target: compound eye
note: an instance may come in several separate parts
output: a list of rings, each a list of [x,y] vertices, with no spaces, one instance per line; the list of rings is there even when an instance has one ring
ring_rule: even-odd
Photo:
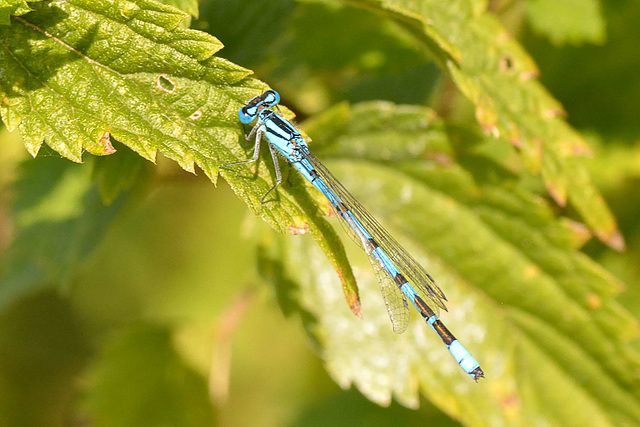
[[[280,102],[280,96],[278,92],[274,90],[268,90],[264,92],[263,97],[265,105],[272,107],[276,105]]]
[[[243,107],[239,110],[238,114],[239,120],[244,124],[248,124],[253,121],[256,117],[255,113],[251,114],[248,110],[247,112],[247,107]]]

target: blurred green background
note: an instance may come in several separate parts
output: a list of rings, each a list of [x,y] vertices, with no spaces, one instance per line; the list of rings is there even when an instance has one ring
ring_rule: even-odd
[[[278,308],[272,287],[264,286],[256,271],[254,235],[267,232],[223,182],[215,189],[205,177],[188,174],[164,158],[155,167],[119,146],[115,156],[128,156],[138,172],[132,188],[118,194],[109,208],[101,207],[98,186],[111,160],[86,156],[84,165],[74,164],[43,148],[37,159],[29,159],[17,133],[0,132],[0,256],[21,254],[9,245],[17,238],[15,226],[53,213],[58,228],[43,228],[44,236],[20,236],[34,247],[51,244],[51,259],[26,259],[24,264],[46,264],[60,254],[69,262],[52,276],[37,276],[39,268],[26,268],[4,285],[0,309],[0,426],[96,425],[100,426],[303,425],[448,425],[457,424],[424,399],[416,412],[393,403],[389,409],[376,406],[354,390],[341,390],[328,376],[298,322],[287,320]],[[200,15],[191,24],[216,36],[227,46],[219,55],[256,72],[257,77],[279,90],[300,121],[341,101],[389,100],[398,103],[430,105],[446,117],[473,126],[473,108],[459,95],[451,95],[453,87],[413,40],[381,17],[361,10],[331,4],[285,0],[211,0],[200,3]],[[543,83],[568,111],[568,121],[586,135],[596,152],[588,167],[614,212],[629,249],[619,254],[592,240],[583,250],[629,286],[618,301],[633,313],[640,313],[640,196],[640,57],[638,51],[640,3],[629,1],[552,2],[543,0],[490,2],[495,12],[538,62]],[[46,203],[31,205],[21,186],[46,193],[52,176],[62,177]],[[27,297],[14,300],[11,288],[27,281],[37,284]],[[77,235],[78,222],[86,221],[83,234]],[[61,247],[72,245],[71,261]],[[586,4],[583,15],[574,12],[578,4]],[[77,214],[89,210],[88,220]]]

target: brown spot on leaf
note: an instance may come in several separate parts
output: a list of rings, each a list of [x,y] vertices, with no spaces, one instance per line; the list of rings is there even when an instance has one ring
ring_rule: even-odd
[[[440,152],[429,152],[431,153],[426,153],[425,158],[433,161],[439,164],[444,165],[452,164],[453,162],[452,158],[448,155],[446,153]]]
[[[599,296],[595,294],[591,293],[589,294],[588,294],[586,299],[587,305],[590,309],[594,310],[599,308],[601,305],[601,300]]]
[[[518,148],[522,148],[522,143],[521,139],[517,138],[513,138],[508,141],[513,145]]]
[[[545,110],[543,114],[545,118],[549,118],[560,117],[564,118],[566,117],[566,113],[564,110],[556,108],[552,108]]]
[[[110,140],[110,133],[109,131],[105,131],[101,137],[99,141],[99,143],[103,148],[104,153],[105,155],[109,155],[114,153],[117,151],[113,146]]]
[[[496,126],[497,120],[497,114],[493,109],[489,108],[485,105],[481,105],[476,108],[476,118],[478,122],[481,126],[485,133],[491,135],[495,137],[499,137],[499,131]],[[491,102],[490,100],[487,101]]]
[[[499,401],[503,409],[503,411],[512,412],[518,411],[521,405],[519,398],[516,394],[508,394],[501,397]]]
[[[203,115],[202,111],[199,109],[195,111],[189,116],[190,119],[196,121],[194,120],[199,120]]]
[[[533,79],[539,76],[539,72],[536,70],[530,70],[528,71],[524,71],[521,73],[520,74],[520,79],[521,81],[525,81]]]
[[[593,156],[593,152],[589,146],[583,144],[579,144],[575,143],[571,145],[571,150],[573,154],[577,155],[590,157]]]
[[[292,234],[297,235],[301,235],[306,234],[309,230],[309,223],[307,222],[306,221],[302,227],[297,226],[294,224],[290,224],[287,228],[288,231]]]

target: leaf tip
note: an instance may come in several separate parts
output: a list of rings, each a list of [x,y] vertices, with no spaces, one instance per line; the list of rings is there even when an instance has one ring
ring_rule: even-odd
[[[117,151],[113,146],[110,140],[110,131],[105,131],[101,137],[99,141],[99,145],[104,148],[103,149],[103,154],[108,155],[115,153]]]
[[[626,244],[624,238],[620,232],[616,229],[611,233],[607,233],[597,232],[596,234],[600,240],[604,242],[608,246],[617,251],[620,252],[624,251],[626,248]]]
[[[561,190],[556,184],[549,182],[546,185],[550,195],[559,206],[564,207],[566,206],[566,191]]]
[[[31,143],[25,142],[25,147],[28,153],[34,158],[36,158],[42,143],[33,144]]]
[[[337,266],[336,271],[343,286],[343,291],[347,302],[353,314],[362,319],[362,314],[361,305],[359,297],[357,285],[353,281],[353,286],[349,286],[349,282],[345,276],[342,268]]]
[[[531,70],[523,71],[520,75],[520,80],[522,81],[526,81],[534,79],[538,77],[539,77],[539,71],[535,69],[529,69]]]
[[[355,314],[358,318],[362,319],[363,318],[360,301],[359,298],[357,298],[350,303],[349,306],[353,314]]]
[[[548,119],[557,117],[559,118],[563,118],[563,119],[567,117],[567,115],[566,111],[560,108],[549,108],[543,111],[543,117]]]
[[[592,237],[592,233],[586,225],[582,223],[568,219],[562,219],[561,221],[564,225],[570,232],[572,237],[572,241],[578,246],[576,247],[581,247],[585,243]]]

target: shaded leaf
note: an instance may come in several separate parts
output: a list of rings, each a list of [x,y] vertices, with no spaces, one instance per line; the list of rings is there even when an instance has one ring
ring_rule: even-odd
[[[92,173],[93,180],[95,180],[103,201],[106,206],[112,203],[122,191],[128,190],[137,185],[141,187],[146,183],[145,175],[150,171],[148,165],[144,163],[142,158],[132,151],[115,142],[114,146],[118,148],[117,155],[112,155],[106,156],[95,162]]]
[[[96,159],[83,166],[77,165],[56,157],[41,156],[36,159],[23,162],[19,178],[15,185],[16,199],[14,205],[14,219],[17,231],[11,246],[3,260],[0,288],[0,309],[5,309],[18,299],[47,287],[63,288],[67,286],[77,268],[98,244],[117,213],[130,201],[131,191],[121,191],[130,188],[134,181],[139,185],[145,184],[135,167],[126,172],[121,171],[116,180],[118,184],[105,186],[106,196],[112,203],[106,207],[97,188],[93,183],[92,172],[102,168],[93,165],[102,163]],[[117,165],[125,154],[119,154],[108,160],[111,165]],[[139,156],[135,156],[131,165],[142,162]]]
[[[637,44],[636,40],[640,39],[640,26],[636,25],[640,17],[640,3],[632,0],[602,1],[602,8],[607,22],[607,40],[604,46],[586,45],[554,48],[544,41],[525,35],[524,42],[543,70],[541,78],[545,85],[566,107],[570,114],[571,122],[576,126],[591,132],[596,131],[605,137],[623,138],[629,141],[635,141],[640,133],[640,124],[636,100],[640,98],[640,79],[637,72],[640,67],[640,56],[630,54]]]
[[[93,424],[99,426],[108,426],[116,424],[120,426],[158,425],[169,425],[192,426],[215,425],[213,409],[207,398],[207,387],[205,379],[188,367],[173,349],[169,332],[161,328],[146,326],[134,326],[115,336],[104,348],[103,352],[89,369],[90,383],[85,405]]]
[[[528,20],[534,30],[539,33],[546,36],[556,45],[568,44],[593,43],[600,44],[604,42],[605,36],[605,24],[598,0],[565,0],[561,1],[537,0],[528,0],[527,5]]]
[[[235,0],[211,0],[203,3],[201,18],[203,22],[225,45],[223,56],[237,63],[257,67],[264,64],[272,53],[269,46],[280,38],[294,8],[294,0],[259,0],[253,1],[250,8],[245,1]],[[273,24],[278,21],[278,25]]]
[[[76,377],[80,375],[91,354],[84,328],[70,304],[53,292],[45,292],[36,296],[23,299],[0,315],[0,410],[2,414],[0,425],[4,427],[17,426],[33,426],[52,427],[68,424],[71,418],[71,409],[78,398]]]

